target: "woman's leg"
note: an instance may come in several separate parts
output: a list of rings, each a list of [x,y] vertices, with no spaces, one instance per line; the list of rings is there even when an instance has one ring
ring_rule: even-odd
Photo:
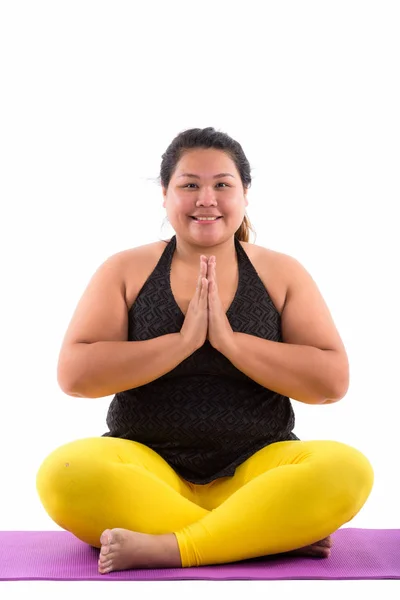
[[[122,528],[150,534],[163,534],[182,528],[202,518],[209,512],[194,503],[193,485],[183,479],[156,453],[144,445],[127,440],[108,437],[95,437],[75,441],[59,447],[44,460],[37,474],[37,490],[45,510],[57,524],[88,544],[101,548],[100,537],[106,528]]]
[[[231,562],[271,554],[282,553],[308,545],[329,535],[353,518],[360,510],[366,501],[372,489],[374,477],[371,465],[362,453],[350,446],[334,441],[291,441],[276,443],[260,450],[237,468],[234,477],[220,479],[205,486],[196,486],[199,504],[211,512],[198,521],[174,532],[178,542],[183,567]]]
[[[141,444],[113,438],[89,438],[67,444],[56,450],[44,462],[37,476],[38,491],[46,510],[55,522],[89,544],[99,547],[99,537],[105,528],[117,528],[102,550],[108,552],[109,567],[103,571],[140,566],[169,566],[166,551],[177,550],[170,541],[178,542],[180,559],[171,561],[170,566],[215,564],[288,551],[308,545],[332,533],[355,516],[367,500],[373,485],[373,470],[367,458],[354,448],[337,442],[325,441],[275,443],[259,451],[237,468],[234,477],[222,478],[204,486],[196,486],[184,481],[155,453]],[[164,551],[151,562],[153,552],[157,553],[160,543]],[[134,532],[165,535],[143,535]]]

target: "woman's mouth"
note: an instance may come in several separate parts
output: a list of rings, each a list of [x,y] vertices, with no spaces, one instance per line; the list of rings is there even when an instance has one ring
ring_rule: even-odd
[[[191,216],[190,218],[196,222],[196,223],[203,224],[207,224],[214,223],[222,218],[221,216],[211,219],[201,219]]]

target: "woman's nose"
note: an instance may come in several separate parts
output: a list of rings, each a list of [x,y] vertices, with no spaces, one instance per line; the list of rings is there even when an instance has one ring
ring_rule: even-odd
[[[216,203],[215,192],[211,190],[212,191],[206,190],[202,190],[199,194],[197,204],[205,205],[209,206],[210,205],[216,205]]]

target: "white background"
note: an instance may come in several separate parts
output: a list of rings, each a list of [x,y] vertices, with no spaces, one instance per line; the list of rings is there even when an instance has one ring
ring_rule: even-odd
[[[369,528],[399,528],[398,439],[400,412],[398,376],[399,354],[399,225],[396,216],[400,193],[399,3],[394,1],[208,2],[47,1],[25,2],[14,0],[0,3],[0,94],[1,394],[1,463],[0,530],[33,530],[58,529],[43,510],[35,489],[36,472],[45,456],[62,443],[106,432],[105,416],[111,398],[80,399],[67,396],[58,388],[56,374],[57,355],[72,313],[92,274],[107,257],[124,249],[171,237],[174,231],[162,226],[165,215],[158,178],[162,154],[176,135],[186,128],[214,126],[238,140],[251,163],[253,180],[247,212],[257,232],[256,244],[295,256],[313,276],[330,309],[349,354],[351,386],[344,400],[330,406],[313,406],[294,401],[297,435],[302,439],[334,439],[353,445],[367,455],[375,470],[375,488],[363,509],[347,526]],[[169,583],[164,593],[176,595],[225,584]],[[278,582],[280,591],[313,589],[324,582]],[[40,582],[41,592],[72,588]],[[8,598],[22,590],[21,584],[8,584]],[[161,587],[153,586],[143,593],[159,595]],[[340,589],[327,581],[323,593]],[[275,582],[264,582],[271,591]]]

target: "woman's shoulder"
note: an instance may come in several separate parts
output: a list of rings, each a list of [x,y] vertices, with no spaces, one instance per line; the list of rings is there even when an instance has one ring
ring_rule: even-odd
[[[164,240],[160,240],[122,250],[109,257],[110,260],[122,263],[131,263],[133,259],[141,260],[148,259],[153,260],[161,255],[166,246],[172,238]],[[280,266],[285,263],[298,262],[295,258],[283,252],[253,243],[249,242],[239,241],[242,247],[251,260],[261,261],[262,262],[266,261],[270,267],[274,265]]]
[[[242,246],[251,260],[254,260],[262,265],[264,264],[268,269],[275,268],[280,270],[285,264],[295,260],[295,259],[286,253],[253,243],[244,242],[240,241]]]
[[[160,250],[166,246],[166,242],[162,241],[157,241],[121,250],[117,252],[110,256],[107,260],[122,264],[131,264],[132,260],[136,260],[141,261],[147,257],[152,257]]]
[[[109,260],[118,266],[125,287],[127,306],[131,306],[137,294],[156,265],[168,243],[172,240],[165,239],[126,249],[118,252],[111,256]],[[291,269],[286,267],[293,260],[291,256],[279,251],[249,242],[240,241],[241,245],[273,299],[280,313],[285,302],[288,285],[291,275]]]
[[[156,265],[169,240],[165,241],[162,240],[122,250],[109,257],[108,261],[115,264],[119,270],[121,281],[125,290],[125,297],[128,308],[131,306],[139,291]]]
[[[241,242],[243,247],[261,279],[268,291],[281,315],[285,305],[289,290],[293,282],[298,278],[298,274],[306,270],[297,259],[287,253],[251,243]]]
[[[239,241],[242,247],[251,261],[257,265],[264,266],[269,270],[277,268],[279,271],[286,265],[297,262],[293,257],[280,251],[249,242]],[[109,259],[120,263],[131,266],[133,261],[137,261],[143,264],[152,263],[158,260],[171,239],[166,239],[153,242],[119,251]]]

